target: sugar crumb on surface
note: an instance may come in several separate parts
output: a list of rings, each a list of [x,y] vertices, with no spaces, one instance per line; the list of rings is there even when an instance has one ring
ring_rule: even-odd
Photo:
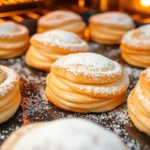
[[[15,130],[21,126],[22,122],[22,117],[27,117],[29,118],[29,122],[46,121],[61,118],[66,118],[64,117],[71,118],[76,117],[83,118],[87,119],[99,124],[119,135],[129,148],[133,150],[141,150],[141,145],[137,139],[132,139],[130,133],[134,127],[129,118],[127,111],[127,106],[125,101],[125,103],[114,110],[109,112],[103,113],[97,113],[83,114],[67,112],[60,109],[56,107],[46,100],[45,95],[44,97],[45,87],[45,78],[47,74],[47,73],[40,71],[37,70],[27,66],[25,63],[25,58],[23,55],[21,58],[11,59],[7,61],[9,62],[3,61],[1,61],[1,64],[6,65],[14,69],[20,74],[21,80],[21,90],[23,103],[25,103],[25,108],[22,114],[19,110],[14,117],[10,122],[2,124],[0,130],[0,142],[1,142],[7,137],[9,133]],[[143,69],[133,68],[128,65],[124,65],[125,69],[128,73],[131,79],[132,84],[130,86],[128,92],[132,89],[134,84],[136,84],[139,75],[142,70]],[[113,56],[114,58],[118,55],[119,55],[118,49],[115,50],[118,52],[110,52],[110,57]],[[149,145],[144,145],[144,150],[149,150]],[[130,132],[128,130],[126,129],[130,129]],[[14,122],[14,120],[16,121],[18,122]],[[96,45],[95,48],[97,48]]]

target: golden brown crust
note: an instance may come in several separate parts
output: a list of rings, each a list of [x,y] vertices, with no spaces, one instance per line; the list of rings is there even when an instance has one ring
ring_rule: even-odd
[[[126,16],[126,14],[119,13],[113,12],[109,12],[111,13],[105,13],[94,15],[91,17],[89,21],[90,21],[89,29],[90,31],[90,36],[92,40],[98,42],[98,43],[107,44],[119,44],[123,35],[130,30],[134,28],[134,26],[133,22],[129,16]],[[120,17],[122,20],[123,18],[124,24],[119,21]],[[125,21],[126,19],[127,21],[126,23]]]
[[[60,29],[75,33],[76,34],[82,38],[83,36],[84,38],[84,31],[86,27],[86,26],[85,22],[81,19],[81,17],[74,13],[69,11],[61,11],[57,10],[59,11],[54,11],[47,14],[39,19],[38,23],[38,27],[37,31],[40,33],[45,32],[50,30],[59,29]]]
[[[72,33],[61,30],[55,30],[47,32],[46,32],[42,34],[36,34],[31,38],[30,43],[31,41],[31,46],[30,46],[28,51],[26,55],[26,63],[30,66],[49,72],[50,70],[51,65],[58,59],[68,54],[80,52],[85,52],[89,51],[89,48],[87,43],[74,34]]]
[[[121,45],[122,58],[128,63],[131,65],[139,67],[146,68],[150,66],[150,31],[150,25],[148,24],[149,25],[145,25],[133,30],[132,30],[125,34],[122,40]]]
[[[118,65],[114,62],[102,56],[97,54],[87,53],[82,54],[78,53],[79,54],[74,54],[66,56],[58,60],[52,65],[51,69],[51,73],[47,76],[46,83],[46,90],[45,94],[48,100],[58,107],[62,109],[74,112],[86,113],[89,112],[100,112],[109,111],[115,108],[124,102],[126,95],[126,91],[129,84],[129,80],[127,75],[123,69]],[[90,59],[91,63],[88,63]],[[110,61],[110,65],[109,62]]]
[[[150,78],[149,71],[150,73],[150,68],[148,68],[140,74],[140,78],[139,81],[134,89],[135,90],[132,90],[128,98],[128,112],[131,119],[135,126],[141,131],[149,135],[150,135],[150,108],[149,110],[150,102],[150,97],[149,92],[150,86],[149,88],[150,82]]]
[[[13,22],[8,22],[10,21],[2,23],[1,22],[0,27],[0,58],[5,59],[11,58],[22,55],[28,48],[29,44],[29,36],[28,29],[25,27],[21,25],[17,24]]]
[[[3,66],[0,66],[1,72],[2,70],[5,74],[5,77],[1,84],[0,85],[0,102],[1,100],[0,107],[0,123],[2,123],[6,121],[11,117],[12,117],[17,110],[20,104],[21,98],[19,84],[20,81],[19,76],[16,72],[12,70],[7,67]]]
[[[138,67],[146,68],[150,66],[150,59],[149,54],[150,56],[150,51],[147,49],[143,49],[143,50],[139,48],[135,48],[130,46],[131,47],[124,45],[126,44],[121,44],[121,48],[120,46],[122,52],[121,55],[122,57],[128,64]]]

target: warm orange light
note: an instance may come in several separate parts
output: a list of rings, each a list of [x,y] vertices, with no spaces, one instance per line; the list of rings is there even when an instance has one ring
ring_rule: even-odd
[[[22,22],[24,19],[22,17],[15,15],[17,16],[12,16],[11,18],[16,21],[18,22]]]
[[[84,39],[87,41],[89,41],[90,36],[89,32],[89,28],[86,28],[84,32]]]
[[[107,11],[108,4],[108,0],[101,0],[100,3],[100,10],[103,11]]]
[[[5,22],[5,20],[1,19],[0,18],[0,23],[3,22]]]
[[[78,4],[80,7],[84,7],[85,4],[85,0],[78,0]]]
[[[27,14],[26,15],[33,19],[37,19],[41,16],[37,14],[32,12],[30,12]]]
[[[4,5],[9,4],[14,4],[22,2],[21,3],[27,2],[40,1],[38,0],[0,0],[0,5],[6,4]]]
[[[149,7],[150,5],[150,0],[140,0],[140,4],[145,7]]]

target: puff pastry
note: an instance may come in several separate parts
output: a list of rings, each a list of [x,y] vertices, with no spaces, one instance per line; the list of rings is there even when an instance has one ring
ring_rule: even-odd
[[[75,12],[67,11],[58,10],[51,12],[47,14],[46,15],[41,17],[38,22],[38,27],[37,31],[40,32],[44,32],[50,30],[57,29],[61,29],[69,31],[74,33],[80,36],[80,37],[84,37],[84,31],[86,27],[86,25],[85,23],[79,15],[74,13]]]
[[[77,54],[71,54],[62,58],[61,58],[54,63],[51,68],[51,73],[48,74],[46,82],[46,96],[48,100],[57,106],[63,109],[68,111],[85,113],[90,112],[102,112],[111,110],[123,103],[125,99],[126,95],[126,91],[128,87],[129,83],[129,79],[127,73],[123,69],[118,63],[107,58],[101,55],[92,53],[79,53]]]
[[[135,126],[141,131],[149,135],[150,137],[150,96],[149,92],[150,88],[150,68],[145,69],[140,75],[139,80],[137,84],[133,90],[131,92],[128,98],[128,112],[131,119]]]
[[[73,33],[61,30],[54,30],[52,31],[46,32],[44,33],[36,34],[31,38],[30,43],[31,41],[31,46],[30,46],[28,51],[26,55],[26,63],[31,66],[39,69],[44,70],[49,72],[52,64],[53,63],[59,58],[68,54],[73,53],[81,52],[85,52],[89,51],[89,47],[87,43],[83,40]]]
[[[7,67],[0,65],[0,124],[6,121],[11,117],[12,117],[18,108],[19,107],[21,98],[20,94],[19,81],[20,81],[19,76],[15,71]]]
[[[127,148],[123,143],[121,139],[113,133],[94,123],[83,119],[79,119],[75,118],[73,119],[61,119],[49,122],[43,123],[36,123],[22,127],[16,131],[11,134],[8,138],[2,145],[1,150],[38,150],[51,150],[62,150],[60,149],[69,150],[98,150],[103,149],[108,150],[112,149],[121,150],[127,150]]]
[[[8,21],[0,23],[0,58],[4,59],[11,58],[22,55],[28,48],[29,44],[29,35],[28,30],[25,26],[21,25],[15,23],[10,21]]]
[[[131,65],[135,66],[140,67],[146,68],[150,66],[150,25],[145,25],[141,27],[140,27],[129,32],[125,34],[125,35],[122,40],[121,45],[121,53],[122,57],[125,61]]]
[[[90,35],[91,39],[96,42],[104,44],[120,44],[122,36],[127,32],[132,29],[134,28],[134,24],[132,19],[126,14],[118,12],[105,12],[107,13],[102,13],[91,16],[89,21],[90,23],[89,27]]]

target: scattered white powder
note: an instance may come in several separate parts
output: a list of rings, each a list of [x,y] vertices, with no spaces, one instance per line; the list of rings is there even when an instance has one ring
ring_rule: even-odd
[[[119,138],[115,135],[98,125],[93,123],[86,120],[74,118],[75,119],[64,119],[56,120],[52,122],[45,124],[32,130],[27,133],[16,142],[18,143],[14,146],[14,150],[20,150],[20,149],[24,150],[28,149],[29,150],[40,150],[61,150],[59,149],[66,150],[72,150],[70,149],[79,150],[83,149],[88,150],[108,150],[112,149],[121,150],[126,150],[125,146]]]
[[[54,11],[47,14],[40,18],[38,22],[39,25],[49,26],[53,26],[57,25],[57,26],[61,24],[65,23],[69,21],[80,21],[81,19],[81,17],[75,13],[74,12],[66,11],[56,10],[58,11]]]
[[[55,30],[42,33],[38,34],[36,34],[31,38],[31,42],[33,40],[43,43],[44,45],[57,46],[64,49],[70,50],[75,52],[80,51],[81,53],[81,51],[85,52],[83,51],[88,51],[89,49],[89,47],[87,43],[78,36],[73,33],[66,31],[65,31],[58,29],[59,30]]]
[[[150,25],[148,24],[149,25],[145,25],[136,29],[132,30],[125,34],[125,35],[122,40],[122,43],[125,44],[129,45],[130,46],[138,47],[142,45],[149,48],[150,46]]]
[[[8,64],[7,65],[13,69],[14,69],[20,74],[21,80],[21,85],[22,103],[25,103],[25,107],[22,114],[19,110],[13,118],[12,121],[4,123],[5,124],[0,125],[0,137],[2,136],[2,139],[0,138],[0,142],[2,142],[5,135],[5,139],[8,134],[20,126],[21,126],[22,115],[23,113],[23,117],[27,117],[29,122],[43,121],[47,120],[51,120],[61,118],[73,118],[75,117],[87,119],[97,123],[114,132],[119,135],[130,149],[135,150],[140,150],[142,149],[149,150],[150,146],[147,142],[147,145],[143,144],[141,140],[138,141],[138,139],[141,139],[141,134],[139,138],[137,133],[137,138],[135,138],[132,135],[140,131],[135,131],[133,126],[129,118],[127,111],[127,107],[126,102],[114,110],[104,113],[98,113],[84,114],[67,112],[60,109],[56,107],[46,100],[44,95],[45,89],[45,80],[47,73],[28,67],[25,63],[24,55],[23,57],[14,59],[5,60],[1,60],[0,63],[4,65]],[[137,82],[139,74],[144,69],[141,69],[122,64],[124,66],[130,77],[131,83],[128,92],[132,89]],[[109,52],[109,57],[111,57],[119,62],[120,60],[119,53],[119,49],[111,49],[107,47],[106,51],[102,45],[99,49],[96,45],[95,47],[95,51],[104,53],[107,56]],[[17,121],[20,121],[19,125]],[[103,51],[100,50],[103,48]]]
[[[143,90],[140,84],[140,81],[137,83],[134,93],[135,91],[138,96],[138,100],[142,101],[143,106],[144,106],[147,111],[150,111],[150,108],[147,106],[150,106],[150,100],[148,99],[149,98],[142,94],[144,93],[142,92]]]
[[[134,23],[130,16],[126,14],[117,12],[105,12],[107,13],[102,13],[94,15],[90,18],[91,23],[92,22],[106,24],[112,25],[119,26],[127,28],[129,28],[129,29],[134,27]]]
[[[5,72],[6,77],[2,83],[0,85],[0,96],[4,96],[4,95],[14,88],[14,83],[18,81],[19,79],[19,77],[17,73],[13,70],[7,67],[3,66],[0,65],[0,69]]]
[[[146,75],[145,80],[149,82],[150,82],[150,68],[148,68],[144,71],[142,72],[147,74]]]
[[[56,61],[52,66],[53,67],[57,67],[65,69],[69,72],[72,72],[74,75],[79,76],[77,75],[82,74],[85,76],[89,76],[95,79],[101,77],[107,77],[108,80],[116,77],[117,76],[121,76],[122,74],[122,68],[118,63],[107,58],[101,55],[93,53],[79,53],[77,54],[71,54],[63,57]]]
[[[28,32],[27,28],[23,26],[10,21],[7,21],[3,23],[0,23],[0,36],[1,38],[8,37],[13,38],[15,36],[23,34],[28,33]]]
[[[129,83],[129,78],[126,72],[124,72],[124,74],[122,78],[120,79],[122,80],[119,80],[113,83],[100,85],[91,85],[79,84],[73,83],[68,81],[71,87],[79,88],[82,91],[87,91],[88,93],[101,94],[103,96],[117,95],[115,94],[121,91],[125,91],[128,87]]]

